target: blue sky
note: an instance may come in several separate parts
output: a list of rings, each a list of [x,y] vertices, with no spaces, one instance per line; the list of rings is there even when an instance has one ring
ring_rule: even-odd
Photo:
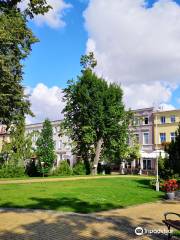
[[[66,26],[64,28],[56,29],[51,28],[47,26],[38,26],[31,22],[30,26],[37,37],[39,38],[40,42],[35,44],[32,52],[28,59],[25,63],[25,70],[24,83],[26,86],[35,87],[39,82],[43,82],[49,87],[56,85],[60,87],[64,87],[68,79],[74,78],[80,71],[80,66],[79,64],[80,56],[85,53],[87,37],[87,33],[84,26],[83,12],[87,6],[87,1],[65,1],[68,3],[72,3],[73,7],[67,10],[63,19],[66,23]]]
[[[120,1],[127,3],[126,10],[134,7],[132,0],[112,0],[107,2],[107,0],[55,0],[67,4],[71,4],[71,7],[67,7],[61,14],[61,18],[66,26],[52,27],[47,24],[39,24],[35,21],[28,23],[40,41],[33,46],[32,53],[25,62],[24,77],[24,86],[31,88],[32,111],[38,116],[33,121],[39,121],[46,117],[53,119],[59,118],[55,114],[51,114],[49,109],[55,109],[54,113],[64,104],[57,105],[54,98],[57,86],[60,89],[65,88],[67,80],[74,78],[80,73],[80,65],[79,63],[81,55],[85,53],[87,49],[94,50],[100,64],[96,72],[108,78],[108,80],[118,82],[124,88],[125,101],[128,107],[137,108],[151,106],[155,101],[159,104],[164,104],[167,108],[172,107],[180,108],[180,72],[176,69],[180,61],[180,55],[173,57],[180,49],[180,42],[177,44],[177,36],[180,36],[180,32],[178,28],[174,30],[174,21],[176,21],[176,16],[174,16],[180,8],[177,4],[173,8],[169,4],[172,0],[165,4],[158,5],[158,7],[154,8],[154,3],[163,3],[163,0],[147,0],[148,8],[153,10],[141,18],[144,13],[142,9],[137,8],[139,0],[133,0],[137,3],[135,9],[137,16],[135,14],[135,21],[130,15],[126,22],[126,16],[122,17],[124,9],[121,10]],[[161,41],[165,46],[161,49],[157,48],[158,54],[154,53],[153,57],[149,49],[156,46],[156,42],[161,48]],[[143,41],[137,45],[139,38],[134,29],[142,33],[142,37]],[[115,41],[114,50],[110,51],[108,41]],[[43,116],[41,113],[42,106],[50,104]],[[142,53],[136,64],[136,48],[141,48],[137,55]],[[162,9],[167,12],[158,18],[158,11]],[[173,50],[168,59],[168,50],[166,54],[166,46]],[[124,62],[121,53],[124,51],[127,57]],[[43,102],[45,98],[51,99],[51,103]],[[119,11],[119,15],[115,16],[116,6]],[[170,34],[176,33],[175,37],[171,38]],[[176,23],[180,25],[180,18],[178,18]],[[169,24],[167,28],[171,33],[166,32],[166,25]],[[149,35],[151,31],[158,36]],[[146,26],[150,28],[150,31],[145,31]],[[152,44],[147,40],[152,37]],[[125,45],[126,41],[129,44],[129,40],[131,45]],[[82,16],[86,10],[86,17]],[[130,65],[134,61],[135,67]],[[176,3],[180,4],[180,0],[177,0]],[[131,20],[135,23],[128,24]],[[159,32],[163,29],[162,36]],[[45,85],[38,86],[41,82]],[[162,16],[165,20],[161,22]],[[129,47],[133,49],[130,53]],[[107,24],[107,31],[104,25]],[[119,44],[124,37],[122,44]],[[172,10],[172,14],[167,14]],[[95,45],[95,50],[91,48]],[[142,26],[144,21],[145,27]],[[157,22],[153,22],[155,18]],[[136,25],[136,18],[138,23]]]

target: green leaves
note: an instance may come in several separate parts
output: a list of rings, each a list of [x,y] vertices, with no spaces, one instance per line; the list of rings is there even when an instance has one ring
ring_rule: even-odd
[[[24,89],[22,84],[23,76],[23,62],[27,57],[30,53],[32,49],[32,45],[39,40],[33,35],[32,31],[28,27],[28,17],[34,18],[33,17],[38,14],[42,14],[48,11],[50,7],[47,4],[45,0],[30,0],[30,1],[25,11],[22,13],[17,4],[21,2],[20,0],[1,0],[0,3],[0,103],[0,122],[8,126],[8,129],[11,124],[18,124],[18,121],[27,114],[33,115],[30,109],[30,103],[28,99],[28,96],[24,94]]]
[[[53,133],[53,129],[51,123],[48,119],[46,119],[43,124],[43,128],[36,143],[37,147],[36,153],[40,164],[40,166],[43,161],[44,165],[44,169],[42,169],[41,167],[40,172],[44,171],[44,173],[48,174],[49,170],[52,168],[54,160],[56,159],[55,149],[54,148]]]
[[[109,160],[117,159],[120,161],[122,153],[127,146],[128,130],[127,132],[130,116],[129,112],[126,112],[122,101],[123,93],[121,88],[115,84],[108,84],[104,79],[97,76],[92,70],[92,69],[97,63],[92,53],[86,55],[81,58],[81,64],[83,67],[82,75],[77,78],[77,81],[68,81],[68,87],[64,89],[64,100],[66,105],[63,111],[65,119],[63,125],[66,130],[69,134],[72,140],[76,143],[74,151],[79,158],[84,160],[84,162],[93,162],[94,160],[97,144],[97,142],[101,139],[103,143],[102,146],[102,157],[108,156]]]

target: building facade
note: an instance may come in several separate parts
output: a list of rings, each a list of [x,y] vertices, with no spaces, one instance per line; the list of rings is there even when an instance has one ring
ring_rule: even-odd
[[[143,109],[133,110],[134,115],[134,119],[133,123],[131,127],[131,130],[136,140],[136,141],[140,146],[140,153],[141,157],[138,168],[139,167],[142,172],[154,172],[156,167],[156,160],[154,156],[154,140],[153,123],[154,125],[153,116],[153,108],[145,108]],[[133,168],[137,166],[137,161],[134,160],[131,165],[133,165]]]
[[[154,120],[154,144],[156,149],[164,149],[164,144],[169,143],[174,140],[175,140],[175,132],[177,131],[180,121],[180,110],[173,110],[169,111],[160,111],[154,112],[153,116]]]
[[[164,148],[165,144],[169,143],[175,139],[175,132],[177,131],[180,121],[180,110],[165,111],[161,109],[157,111],[153,108],[147,108],[143,109],[133,110],[134,116],[134,121],[131,127],[131,129],[137,141],[140,145],[141,151],[140,150],[141,157],[139,167],[144,173],[150,173],[155,174],[157,167],[157,158],[160,156],[164,158],[166,155]],[[134,167],[137,167],[137,162],[133,161],[131,165]]]
[[[65,160],[67,160],[70,164],[72,166],[74,161],[74,157],[72,154],[72,144],[70,139],[66,136],[65,135],[61,136],[60,131],[60,125],[61,121],[53,121],[51,122],[53,129],[53,138],[55,145],[55,149],[57,157],[57,161],[55,165],[59,166],[60,161]],[[38,136],[41,131],[43,127],[43,123],[35,123],[37,124],[32,124],[26,125],[25,130],[26,134],[32,134],[32,144],[33,148],[36,148],[36,142],[38,138]]]

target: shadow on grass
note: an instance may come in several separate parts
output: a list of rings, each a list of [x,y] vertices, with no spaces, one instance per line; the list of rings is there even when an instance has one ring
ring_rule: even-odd
[[[20,205],[9,202],[0,205],[0,207],[5,208],[19,208],[34,209],[38,209],[53,210],[66,211],[80,213],[89,213],[102,211],[119,208],[123,208],[123,206],[117,204],[117,205],[110,203],[100,203],[94,202],[96,203],[92,203],[85,201],[83,201],[77,198],[71,198],[66,197],[57,199],[49,198],[37,198],[33,197],[35,198],[29,198],[34,202],[32,204],[28,204]]]
[[[140,186],[144,188],[151,188],[150,183],[151,180],[149,179],[135,179],[134,181],[138,183],[139,185]]]

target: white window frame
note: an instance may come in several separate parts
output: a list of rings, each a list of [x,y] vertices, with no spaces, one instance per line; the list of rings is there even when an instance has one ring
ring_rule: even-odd
[[[143,145],[148,145],[149,144],[149,134],[150,136],[149,132],[143,132]],[[147,134],[148,136],[148,143],[145,143],[145,134]]]

